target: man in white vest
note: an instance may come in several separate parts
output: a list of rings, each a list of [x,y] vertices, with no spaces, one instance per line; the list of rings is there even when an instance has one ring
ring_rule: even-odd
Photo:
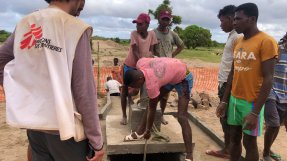
[[[14,32],[0,48],[0,83],[3,84],[6,96],[6,103],[7,123],[12,126],[27,129],[27,136],[32,149],[32,157],[33,161],[62,161],[66,160],[73,161],[87,160],[87,155],[90,161],[101,161],[104,155],[102,134],[98,116],[97,101],[97,96],[91,63],[91,53],[89,40],[92,33],[92,28],[88,25],[76,18],[78,9],[83,0],[44,0],[50,4],[48,8],[43,9],[24,17],[18,24]]]

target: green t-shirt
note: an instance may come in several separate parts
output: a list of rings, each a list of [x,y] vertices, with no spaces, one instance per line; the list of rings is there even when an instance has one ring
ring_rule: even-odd
[[[169,30],[169,32],[167,33],[163,33],[158,30],[159,29],[154,29],[154,31],[156,35],[158,42],[159,43],[155,45],[155,55],[161,57],[172,57],[173,47],[174,45],[179,46],[184,46],[184,44],[183,42],[178,35],[178,34],[173,31]]]

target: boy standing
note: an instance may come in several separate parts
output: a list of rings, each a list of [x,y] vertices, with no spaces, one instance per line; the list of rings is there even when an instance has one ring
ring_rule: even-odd
[[[145,57],[153,57],[154,50],[154,46],[157,42],[156,36],[154,32],[155,31],[147,31],[150,21],[150,17],[148,14],[142,13],[138,16],[139,17],[131,22],[136,23],[136,26],[137,30],[133,31],[131,34],[131,39],[129,51],[128,55],[124,63],[123,68],[123,81],[125,77],[125,73],[130,70],[134,70],[136,68],[136,64],[139,59]],[[127,123],[127,118],[126,109],[127,101],[126,97],[128,96],[128,87],[124,85],[122,88],[121,102],[123,117],[120,123],[124,125],[128,124]]]
[[[170,31],[170,26],[172,19],[172,17],[171,10],[165,9],[160,11],[158,17],[157,16],[158,22],[158,26],[154,31],[156,35],[158,42],[155,46],[155,55],[159,57],[168,57],[172,58],[174,57],[181,52],[184,48],[184,44],[183,42],[178,35],[178,34],[171,30]],[[169,96],[169,92],[168,94],[160,100],[160,105],[162,114],[161,121],[164,125],[168,124],[169,123],[165,120],[163,115],[166,107],[167,101]],[[177,49],[173,51],[173,46],[175,45]]]
[[[221,60],[218,76],[218,94],[220,101],[222,101],[227,82],[227,79],[230,72],[233,61],[233,50],[235,42],[239,35],[237,33],[233,28],[233,21],[236,7],[233,5],[228,5],[219,11],[218,17],[221,23],[220,27],[221,27],[224,32],[229,33],[229,35],[226,43],[224,49],[223,54]],[[221,123],[224,134],[224,142],[225,144],[223,149],[221,150],[208,150],[207,149],[206,154],[222,158],[228,158],[230,157],[229,153],[230,137],[230,128],[228,124],[227,123],[227,114],[224,118],[220,118],[220,123]]]
[[[271,147],[277,136],[280,129],[280,125],[284,123],[287,119],[287,82],[286,84],[287,78],[287,33],[286,33],[279,44],[280,44],[279,49],[280,52],[277,63],[275,66],[275,71],[273,81],[273,87],[270,92],[269,96],[265,104],[265,117],[266,129],[264,137],[264,142],[263,159],[266,161],[271,161],[273,157],[275,160],[281,159],[280,155],[276,154],[271,151]]]
[[[264,108],[263,107],[272,86],[273,72],[278,50],[277,44],[274,39],[257,28],[258,12],[257,4],[251,3],[246,3],[237,7],[235,11],[234,28],[238,33],[243,33],[244,36],[239,38],[236,43],[234,49],[234,62],[228,78],[228,81],[224,96],[218,107],[217,112],[217,117],[224,117],[228,105],[227,121],[230,126],[231,143],[230,152],[230,161],[237,161],[240,159],[242,150],[241,145],[241,140],[243,136],[243,144],[246,150],[246,160],[251,161],[259,161],[259,156],[257,144],[257,136],[262,134]]]

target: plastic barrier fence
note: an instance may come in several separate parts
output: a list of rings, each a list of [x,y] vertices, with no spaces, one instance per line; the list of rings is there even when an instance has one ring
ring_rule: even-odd
[[[201,92],[201,91],[212,92],[217,92],[218,80],[217,76],[218,74],[218,69],[216,68],[190,68],[191,73],[192,72],[194,79],[194,85],[192,91],[196,91]],[[104,67],[100,68],[100,72],[99,81],[98,83],[98,68],[94,66],[94,75],[96,83],[98,87],[98,91],[102,94],[106,94],[106,92],[104,88],[104,85],[108,76],[112,76],[113,78],[117,80],[121,83],[121,67]],[[5,98],[4,93],[2,87],[0,89],[0,102],[6,101],[5,100]]]

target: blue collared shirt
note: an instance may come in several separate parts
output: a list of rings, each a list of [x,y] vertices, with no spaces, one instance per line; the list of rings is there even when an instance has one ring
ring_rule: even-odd
[[[269,96],[270,99],[275,99],[277,102],[282,103],[287,103],[287,52],[285,48],[281,45],[280,48],[280,53],[279,55],[277,64],[275,66],[273,81],[273,86]]]

